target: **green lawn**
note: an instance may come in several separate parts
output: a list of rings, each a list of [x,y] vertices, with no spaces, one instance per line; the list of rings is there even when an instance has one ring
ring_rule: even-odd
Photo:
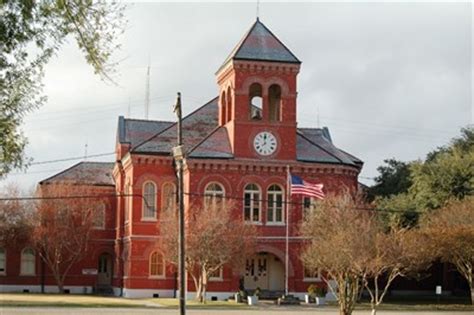
[[[88,295],[48,294],[20,293],[6,293],[0,295],[0,305],[6,307],[38,306],[61,307],[115,307],[132,308],[136,307],[159,308],[177,308],[179,304],[178,299],[166,298],[159,298],[131,299],[116,297],[107,297]],[[433,311],[437,310],[448,311],[472,311],[474,308],[467,299],[445,298],[438,304],[436,300],[431,299],[409,298],[403,299],[399,298],[395,300],[388,300],[379,307],[380,310],[403,311]],[[250,309],[255,308],[244,304],[238,304],[234,302],[222,301],[209,301],[205,304],[201,304],[194,300],[187,300],[187,308],[192,309],[220,308],[223,309]],[[364,302],[356,305],[356,310],[366,310],[370,309],[370,303]],[[276,306],[270,302],[266,301],[260,305],[263,309]],[[332,302],[325,307],[333,308],[337,307],[336,303]],[[302,303],[300,308],[316,307],[313,305],[306,305]]]
[[[6,293],[0,295],[0,305],[12,307],[31,306],[43,306],[66,307],[158,307],[173,308],[178,307],[179,303],[178,299],[165,298],[143,299],[131,299],[116,297],[107,297],[88,295],[51,294],[17,293]],[[248,305],[224,301],[209,301],[205,304],[201,304],[193,300],[191,300],[186,303],[191,308],[244,308]]]

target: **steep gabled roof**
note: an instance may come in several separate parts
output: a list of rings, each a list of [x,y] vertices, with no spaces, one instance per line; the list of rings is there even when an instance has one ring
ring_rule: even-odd
[[[248,32],[244,36],[226,59],[221,67],[228,63],[231,60],[249,60],[274,62],[291,63],[301,63],[295,55],[258,19],[257,19]]]
[[[82,161],[59,173],[41,181],[39,185],[45,184],[64,183],[68,184],[85,185],[108,186],[113,186],[115,185],[112,173],[114,165],[114,163],[106,162],[94,162]]]

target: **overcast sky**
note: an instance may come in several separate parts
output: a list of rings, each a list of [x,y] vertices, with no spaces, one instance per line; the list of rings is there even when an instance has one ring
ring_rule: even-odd
[[[394,157],[404,161],[424,158],[427,153],[458,135],[460,128],[473,122],[472,93],[472,9],[470,3],[272,3],[261,1],[260,6],[260,20],[303,62],[298,79],[298,126],[303,127],[316,127],[319,120],[321,126],[328,126],[335,145],[365,161],[360,180],[369,185],[383,159]],[[150,119],[173,120],[172,106],[177,91],[182,91],[184,112],[189,113],[218,94],[215,72],[256,18],[256,3],[242,3],[139,3],[128,5],[126,12],[128,26],[121,40],[122,46],[115,59],[123,59],[118,68],[117,86],[102,82],[85,62],[72,39],[47,66],[44,81],[48,103],[26,119],[23,129],[29,140],[27,154],[37,162],[84,155],[87,142],[89,155],[114,152],[118,115],[134,117],[143,119],[146,79],[146,65],[151,64],[150,99]],[[15,181],[25,189],[79,161],[32,165],[25,174],[12,173],[2,184]],[[109,156],[89,160],[113,161],[113,155]]]

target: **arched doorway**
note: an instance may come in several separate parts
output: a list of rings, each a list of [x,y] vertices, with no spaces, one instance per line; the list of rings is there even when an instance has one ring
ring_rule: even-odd
[[[98,261],[98,266],[97,271],[98,269],[97,278],[97,285],[100,287],[106,287],[111,285],[112,281],[112,257],[109,253],[104,253],[99,256]]]
[[[285,270],[283,262],[276,256],[270,253],[261,252],[246,260],[244,272],[244,288],[247,290],[255,290],[258,286],[261,290],[272,291],[283,291],[285,286]]]

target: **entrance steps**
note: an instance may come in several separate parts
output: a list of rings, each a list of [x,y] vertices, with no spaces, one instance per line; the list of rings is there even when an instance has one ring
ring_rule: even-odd
[[[261,290],[259,296],[259,300],[276,300],[284,295],[284,291],[282,290]],[[246,290],[247,295],[253,295],[255,291],[256,290]]]

